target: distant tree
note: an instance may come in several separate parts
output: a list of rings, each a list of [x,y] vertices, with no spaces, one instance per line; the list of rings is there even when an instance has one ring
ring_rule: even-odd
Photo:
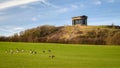
[[[19,35],[17,33],[15,34],[14,35],[10,37],[10,41],[15,42],[19,42],[20,40],[19,39]]]
[[[9,38],[4,36],[0,36],[0,41],[8,41],[9,39]]]
[[[21,41],[26,42],[34,42],[43,41],[44,40],[45,42],[45,38],[44,37],[54,32],[55,30],[56,32],[56,27],[54,26],[44,25],[42,26],[38,26],[40,27],[30,29],[20,32],[20,37]]]

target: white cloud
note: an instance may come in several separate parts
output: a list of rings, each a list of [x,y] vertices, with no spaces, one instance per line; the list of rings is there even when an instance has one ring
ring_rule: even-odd
[[[0,16],[2,14],[5,14],[5,12],[0,12]]]
[[[38,19],[34,17],[30,20],[35,21],[39,20]]]
[[[16,30],[23,30],[25,28],[19,27],[17,27],[12,29]]]
[[[26,28],[15,26],[1,26],[0,29],[0,36],[9,36],[14,34],[15,33],[19,33],[19,32],[24,30]]]
[[[46,0],[42,0],[41,2],[48,6],[56,8],[60,8],[59,7],[50,3]]]
[[[11,1],[7,1],[0,3],[0,10],[13,7],[16,6],[18,6],[28,4],[34,2],[41,1],[39,2],[47,3],[43,0],[9,0]]]
[[[19,7],[22,8],[24,9],[29,7],[27,5],[23,5]]]
[[[68,8],[59,8],[61,9],[57,10],[57,12],[62,13],[64,13],[68,11]]]
[[[115,0],[107,0],[107,2],[111,3],[115,2]]]
[[[0,21],[5,20],[9,18],[9,16],[0,16]],[[0,23],[2,23],[1,21]]]
[[[101,5],[103,3],[99,0],[95,0],[92,2],[96,5]]]
[[[12,32],[21,30],[25,30],[24,29],[23,27],[13,26],[1,26],[0,29],[2,31]]]
[[[83,8],[86,6],[84,4],[80,4],[80,7]]]
[[[77,9],[79,7],[76,5],[71,5],[72,8]]]

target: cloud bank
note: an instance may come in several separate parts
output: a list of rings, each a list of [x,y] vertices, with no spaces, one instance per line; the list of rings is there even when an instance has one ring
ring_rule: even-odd
[[[42,0],[9,0],[11,1],[7,1],[0,3],[0,10],[1,10],[13,7],[21,5],[30,4],[28,3],[38,2],[39,1],[44,3],[46,1]]]

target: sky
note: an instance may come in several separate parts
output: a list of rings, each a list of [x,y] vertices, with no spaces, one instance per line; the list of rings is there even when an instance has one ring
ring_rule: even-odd
[[[88,16],[88,25],[112,25],[110,24],[120,25],[120,0],[0,0],[0,36],[10,36],[14,34],[14,33],[18,33],[27,29],[28,29],[43,25],[51,25],[58,26],[71,25],[72,23],[71,18],[75,16],[80,16],[84,15]]]

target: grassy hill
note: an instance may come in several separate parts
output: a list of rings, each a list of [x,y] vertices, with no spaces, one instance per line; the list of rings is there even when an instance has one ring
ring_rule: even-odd
[[[87,45],[73,44],[61,44],[43,43],[23,43],[5,42],[0,42],[0,68],[120,68],[120,47],[118,46],[97,46],[93,45],[91,46]],[[37,52],[34,54],[30,52],[32,50]],[[49,56],[54,55],[55,57],[53,59]],[[47,51],[50,50],[51,50],[51,52]],[[16,50],[20,49],[19,50],[19,51]],[[45,51],[45,53],[42,52]]]
[[[118,26],[83,26],[79,25],[69,26],[62,26],[58,27],[47,25],[43,25],[45,26],[41,26],[34,28],[23,31],[18,34],[16,34],[10,37],[8,37],[7,40],[15,42],[45,42],[52,43],[50,42],[55,43],[72,43],[76,44],[74,43],[78,44],[80,43],[81,44],[113,44],[120,45],[120,41],[119,43],[120,37],[120,27]],[[0,40],[3,39],[3,40],[7,38],[5,38],[0,38]]]
[[[45,36],[47,37],[47,41],[50,42],[66,43],[75,43],[79,44],[77,43],[90,44],[108,44],[112,43],[112,39],[109,38],[113,38],[111,37],[115,35],[115,34],[120,32],[120,28],[115,27],[101,26],[84,26],[76,25],[74,26],[64,26],[60,29],[59,30],[52,33],[52,34]]]

